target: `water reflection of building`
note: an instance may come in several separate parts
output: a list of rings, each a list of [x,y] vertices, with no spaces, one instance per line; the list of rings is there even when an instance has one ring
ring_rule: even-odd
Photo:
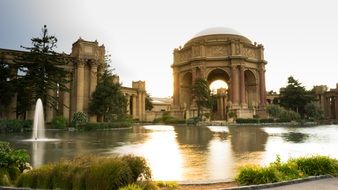
[[[236,153],[250,152],[259,151],[263,151],[265,150],[265,146],[268,138],[268,134],[258,127],[252,127],[244,126],[242,127],[234,127],[230,128],[231,140],[232,150]]]
[[[209,142],[212,138],[212,134],[210,130],[204,127],[198,127],[192,126],[194,127],[175,127],[175,131],[177,134],[177,139],[178,143],[186,145],[195,145],[199,148],[197,149],[206,149]]]

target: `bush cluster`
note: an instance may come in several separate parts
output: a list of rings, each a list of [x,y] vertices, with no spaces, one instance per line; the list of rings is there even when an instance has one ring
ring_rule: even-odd
[[[270,104],[272,105],[268,105],[266,109],[268,114],[273,117],[276,118],[277,118],[277,122],[287,122],[296,121],[300,120],[301,117],[300,116],[298,113],[291,110],[286,110],[286,109],[279,106],[280,105]]]
[[[172,116],[171,116],[169,112],[164,112],[162,117],[160,118],[158,118],[154,119],[153,123],[158,123],[173,124],[185,124],[186,122],[185,120],[181,120]]]
[[[18,180],[16,185],[19,187],[26,187],[44,189],[118,189],[127,185],[136,183],[140,180],[151,180],[151,172],[146,162],[142,157],[132,156],[128,156],[104,158],[91,156],[79,157],[69,161],[61,161],[57,163],[45,165],[40,168],[32,170],[21,175]]]
[[[338,173],[338,160],[324,156],[300,157],[302,158],[290,159],[284,163],[281,162],[278,155],[276,161],[265,167],[249,165],[241,168],[236,178],[237,182],[242,185],[248,185],[270,183],[284,181],[293,179],[302,178],[308,176],[326,175],[327,174],[336,176]]]
[[[57,116],[53,118],[51,122],[51,127],[57,129],[64,129],[68,126],[68,122],[66,118],[62,116]]]
[[[261,119],[257,118],[249,118],[245,119],[241,118],[237,118],[239,119],[236,119],[236,123],[273,123],[276,121],[272,118]]]
[[[0,133],[3,132],[3,133],[20,132],[26,130],[31,130],[32,128],[33,123],[32,120],[25,120],[14,119],[10,120],[0,120]]]
[[[0,186],[10,186],[18,177],[22,172],[30,166],[28,163],[29,159],[29,157],[28,153],[24,150],[15,150],[11,147],[9,143],[0,141]]]

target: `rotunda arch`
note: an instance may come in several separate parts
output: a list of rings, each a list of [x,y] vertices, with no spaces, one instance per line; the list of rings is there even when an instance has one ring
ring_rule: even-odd
[[[254,73],[254,72],[250,70],[246,70],[244,71],[245,85],[245,89],[246,101],[248,105],[249,108],[256,107],[258,104],[258,82],[257,78]]]

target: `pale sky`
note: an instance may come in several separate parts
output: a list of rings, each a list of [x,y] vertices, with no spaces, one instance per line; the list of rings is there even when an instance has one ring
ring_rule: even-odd
[[[70,53],[72,44],[80,37],[92,41],[97,40],[100,44],[104,44],[107,51],[112,55],[112,65],[119,76],[124,86],[131,86],[131,80],[145,80],[147,90],[152,96],[165,97],[172,95],[172,70],[170,66],[173,62],[173,49],[183,45],[197,33],[207,28],[216,27],[227,27],[235,29],[252,41],[263,44],[265,48],[265,58],[268,62],[266,69],[266,82],[267,90],[279,91],[279,88],[286,85],[288,76],[292,75],[310,89],[315,85],[325,84],[333,89],[338,81],[338,9],[338,1],[332,0],[285,0],[281,1],[261,0],[210,0],[206,1],[190,0],[105,0],[0,0],[0,48],[11,49],[21,49],[19,45],[30,46],[30,38],[39,36],[44,23],[48,26],[49,32],[59,38],[57,51]]]

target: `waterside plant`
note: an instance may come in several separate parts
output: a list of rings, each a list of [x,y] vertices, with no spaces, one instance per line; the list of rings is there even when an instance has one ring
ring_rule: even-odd
[[[282,162],[278,155],[276,161],[266,166],[248,165],[242,167],[239,171],[239,173],[236,177],[236,181],[241,185],[249,185],[271,183],[285,181],[295,179],[302,178],[310,176],[327,175],[338,176],[338,160],[331,157],[315,155],[317,156],[294,158],[290,159],[286,162]]]

